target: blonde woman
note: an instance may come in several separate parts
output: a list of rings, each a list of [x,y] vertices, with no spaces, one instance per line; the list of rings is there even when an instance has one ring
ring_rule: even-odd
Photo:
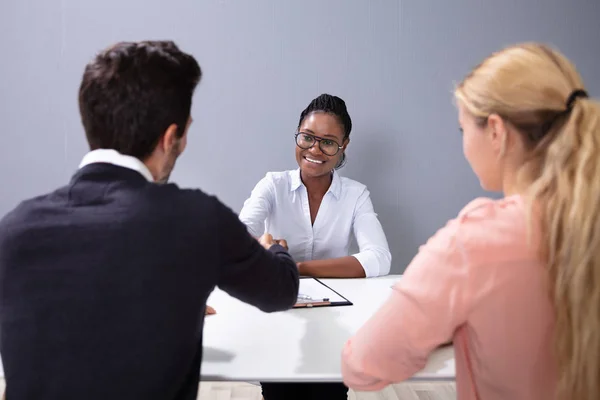
[[[452,339],[455,349],[457,390],[459,399],[550,400],[554,399],[595,400],[600,398],[600,104],[588,98],[581,78],[573,65],[560,53],[543,45],[528,43],[507,48],[491,55],[472,71],[455,91],[465,156],[485,189],[505,193],[502,200],[478,199],[468,205],[422,247],[384,305],[347,344],[343,354],[343,375],[347,386],[360,390],[378,390],[389,384],[405,380],[423,368],[429,354],[438,346]]]

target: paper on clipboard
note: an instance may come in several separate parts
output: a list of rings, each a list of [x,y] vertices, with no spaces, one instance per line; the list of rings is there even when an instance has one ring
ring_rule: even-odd
[[[319,306],[348,305],[352,304],[345,298],[315,278],[302,278],[300,282],[298,298],[296,305],[298,307],[314,305]]]

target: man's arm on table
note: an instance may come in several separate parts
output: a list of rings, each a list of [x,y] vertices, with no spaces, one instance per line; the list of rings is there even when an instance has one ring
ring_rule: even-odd
[[[246,227],[228,207],[218,203],[217,210],[219,252],[221,256],[221,264],[218,285],[221,289],[233,296],[266,312],[271,312],[287,310],[294,306],[297,300],[299,285],[299,274],[295,262],[284,247],[276,243],[270,235],[265,235],[258,241],[249,234]]]

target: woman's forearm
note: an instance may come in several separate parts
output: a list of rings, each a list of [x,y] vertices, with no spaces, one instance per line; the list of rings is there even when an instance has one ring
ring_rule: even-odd
[[[300,275],[322,278],[362,278],[366,277],[364,269],[360,263],[355,257],[348,256],[338,258],[322,260],[315,260],[298,263]]]

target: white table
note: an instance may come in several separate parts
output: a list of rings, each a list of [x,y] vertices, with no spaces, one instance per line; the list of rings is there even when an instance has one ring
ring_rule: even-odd
[[[354,306],[348,306],[290,310],[285,312],[266,314],[253,307],[243,303],[218,290],[210,295],[209,304],[217,309],[217,315],[206,317],[204,332],[204,352],[201,380],[255,381],[341,381],[340,356],[344,344],[387,298],[391,291],[390,287],[400,276],[388,276],[379,278],[338,280],[322,280],[328,285],[353,302]],[[413,376],[413,380],[455,380],[454,354],[451,346],[435,351],[424,370]],[[0,360],[0,378],[5,377]]]
[[[307,309],[295,309],[284,312],[268,314],[235,299],[220,290],[214,290],[207,303],[216,309],[217,314],[206,318],[204,330],[204,352],[200,380],[309,382],[326,381],[334,382],[342,380],[340,360],[344,344],[379,307],[391,293],[391,286],[401,276],[389,276],[380,278],[358,279],[327,279],[321,280],[355,305]],[[412,380],[455,380],[454,352],[452,347],[445,347],[434,352],[424,370],[414,376]]]

